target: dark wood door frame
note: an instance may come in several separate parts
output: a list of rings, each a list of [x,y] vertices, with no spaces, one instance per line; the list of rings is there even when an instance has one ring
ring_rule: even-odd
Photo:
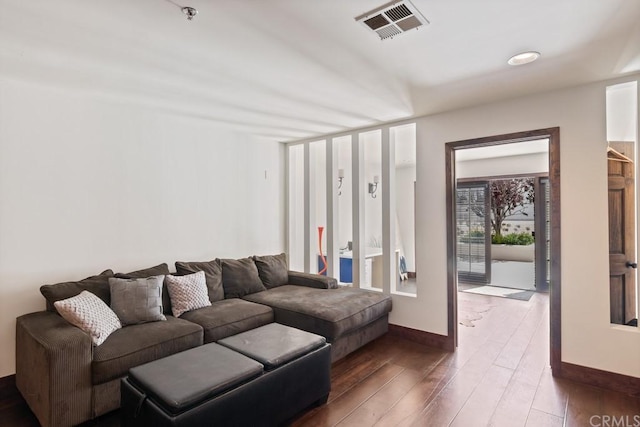
[[[551,208],[550,226],[551,230],[550,256],[551,260],[550,271],[550,363],[554,376],[561,376],[561,289],[560,192],[560,127],[549,128],[446,143],[445,148],[445,155],[447,227],[447,288],[448,310],[448,334],[447,338],[449,346],[456,347],[458,342],[457,324],[457,289],[456,254],[456,225],[453,217],[455,200],[454,194],[456,187],[455,174],[455,153],[458,149],[485,147],[548,138],[549,142],[549,177]]]

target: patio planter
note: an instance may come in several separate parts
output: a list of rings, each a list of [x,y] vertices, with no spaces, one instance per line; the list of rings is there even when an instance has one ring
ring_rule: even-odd
[[[535,244],[524,245],[491,244],[491,260],[508,261],[534,262],[535,254]]]

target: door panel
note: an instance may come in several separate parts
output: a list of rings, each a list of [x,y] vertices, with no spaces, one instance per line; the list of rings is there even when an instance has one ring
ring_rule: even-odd
[[[609,253],[610,275],[610,315],[611,323],[624,324],[637,317],[636,310],[636,270],[632,267],[636,261],[635,230],[634,163],[627,161],[620,161],[618,156],[609,152],[608,161],[608,196],[609,218]],[[633,143],[612,143],[611,148],[633,160]]]
[[[535,282],[536,290],[545,292],[549,290],[550,252],[550,200],[549,181],[548,177],[540,177],[536,179],[535,209],[535,274]]]
[[[489,201],[490,202],[488,182],[459,184],[456,193],[456,202],[457,254],[456,252],[458,279],[463,282],[490,283],[491,277],[491,251],[490,238],[491,234]]]

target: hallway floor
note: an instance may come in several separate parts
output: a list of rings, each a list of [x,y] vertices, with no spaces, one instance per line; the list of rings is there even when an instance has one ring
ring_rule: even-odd
[[[454,353],[448,353],[388,334],[335,364],[332,370],[332,390],[328,404],[310,411],[294,422],[294,426],[472,426],[506,426],[510,427],[577,426],[602,425],[602,416],[628,416],[632,423],[635,415],[640,416],[640,399],[552,377],[549,365],[548,294],[536,293],[529,302],[478,295],[459,293],[459,349]]]

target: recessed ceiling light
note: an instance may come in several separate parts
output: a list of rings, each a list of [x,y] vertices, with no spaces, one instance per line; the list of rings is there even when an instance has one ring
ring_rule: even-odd
[[[508,61],[508,65],[521,65],[525,64],[530,63],[536,60],[540,57],[540,53],[533,51],[526,52],[520,53],[511,57]]]

